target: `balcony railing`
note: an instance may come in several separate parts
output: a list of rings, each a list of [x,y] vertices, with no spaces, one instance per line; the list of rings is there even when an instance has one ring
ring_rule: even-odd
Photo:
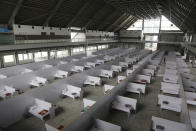
[[[16,39],[15,44],[26,44],[41,43],[53,43],[68,42],[86,42],[88,43],[93,42],[97,42],[104,41],[102,42],[107,41],[105,42],[110,41],[114,41],[114,39],[112,38],[108,38],[94,39],[84,39],[76,38],[74,39],[51,39],[37,40],[17,40]]]

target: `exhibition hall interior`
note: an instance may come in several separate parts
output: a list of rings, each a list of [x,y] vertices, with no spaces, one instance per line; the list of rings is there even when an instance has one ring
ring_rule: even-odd
[[[0,131],[196,131],[196,0],[0,0]]]

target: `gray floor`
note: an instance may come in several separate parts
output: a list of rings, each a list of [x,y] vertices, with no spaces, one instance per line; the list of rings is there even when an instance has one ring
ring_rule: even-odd
[[[189,62],[188,65],[191,70],[191,73],[194,77],[194,81],[196,81],[196,68],[192,68],[191,64]],[[188,109],[189,109],[196,112],[196,106],[190,105],[188,105]]]
[[[44,122],[42,121],[38,118],[31,116],[33,117],[31,117],[27,119],[22,120],[16,123],[11,126],[10,126],[5,130],[8,131],[43,131],[43,128]]]
[[[179,121],[180,123],[180,115],[177,113],[171,111],[165,110],[161,111],[159,106],[157,106],[157,96],[160,92],[161,82],[163,78],[162,78],[164,71],[164,66],[160,66],[156,76],[150,85],[148,85],[147,91],[146,95],[141,96],[140,100],[137,94],[129,93],[124,94],[124,96],[132,98],[138,99],[138,109],[136,114],[132,114],[128,119],[128,115],[126,113],[114,110],[111,110],[111,112],[105,120],[106,121],[113,123],[120,126],[126,131],[149,131],[151,126],[151,118],[152,116],[156,116],[175,121]],[[65,127],[69,125],[70,124],[81,115],[82,115],[81,111],[82,107],[82,102],[80,99],[74,100],[72,98],[66,97],[57,103],[58,106],[61,107],[62,111],[54,118],[46,121],[46,123],[47,123],[55,127],[62,125]],[[19,122],[13,125],[8,128],[8,131],[42,131],[43,129],[44,122],[37,118],[32,116],[27,119],[19,121]],[[88,86],[84,87],[85,94],[84,95],[85,98],[90,99],[97,101],[98,101],[104,97],[103,86],[104,85],[100,86]],[[102,77],[103,84],[116,85],[117,85],[117,76],[111,79],[103,78]],[[196,68],[192,69],[191,69],[193,74],[196,76]],[[126,75],[125,71],[123,71],[123,72],[118,75]]]
[[[61,125],[64,125],[62,126],[66,127],[72,123],[74,121],[81,115],[82,105],[82,101],[80,100],[75,99],[75,100],[69,97],[66,97],[66,98],[58,102],[57,105],[62,109],[64,110],[60,111],[58,115],[53,118],[46,121],[47,124],[52,125],[52,126],[57,128]]]
[[[138,99],[138,109],[136,114],[132,114],[128,119],[128,117],[126,113],[115,110],[111,110],[111,112],[105,120],[114,124],[121,126],[123,130],[128,131],[150,131],[151,124],[151,120],[152,116],[162,117],[163,118],[175,121],[179,121],[180,123],[180,115],[177,113],[171,111],[165,110],[163,110],[161,111],[159,106],[157,106],[157,99],[158,95],[160,92],[161,82],[163,78],[161,77],[163,73],[164,69],[163,65],[159,70],[157,74],[158,74],[150,85],[148,85],[146,95],[141,97],[140,99],[139,99],[137,94],[129,93],[124,94],[124,96],[132,98]]]
[[[56,103],[58,107],[60,107],[61,110],[58,115],[51,119],[44,121],[48,124],[56,128],[62,125],[66,128],[69,125],[75,120],[83,114],[81,113],[82,107],[82,100],[78,99],[74,99],[67,97]],[[43,131],[44,126],[44,122],[37,118],[33,116],[32,116],[28,118],[20,121],[8,127],[7,131],[27,131],[28,128],[28,131]],[[104,96],[104,92],[103,85],[106,84],[112,85],[115,86],[117,85],[117,73],[113,78],[107,79],[109,78],[101,78],[102,80],[103,81],[101,86],[86,86],[83,88],[85,93],[84,96],[84,98],[97,101],[101,100]],[[127,71],[123,70],[119,75],[125,75]],[[130,66],[129,69],[131,68]]]

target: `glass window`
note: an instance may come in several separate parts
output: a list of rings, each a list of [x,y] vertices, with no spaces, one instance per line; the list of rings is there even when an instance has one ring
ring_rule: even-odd
[[[144,20],[144,33],[159,33],[160,22],[160,18],[156,18],[158,19],[148,19]]]
[[[57,58],[60,58],[68,56],[68,50],[60,50],[62,51],[57,51]]]
[[[33,55],[35,55],[35,58],[47,57],[48,55],[48,53],[46,52],[37,52]]]
[[[46,60],[48,59],[48,54],[45,50],[44,52],[36,52],[34,53],[35,59],[34,58],[35,62]]]
[[[76,52],[76,51],[75,47],[73,50],[72,48],[72,52]]]
[[[32,58],[32,53],[25,53],[23,54],[18,54],[18,60],[21,61],[28,60],[32,60],[33,56]]]
[[[40,58],[41,56],[41,52],[38,52],[34,53],[35,58]]]
[[[71,52],[72,50],[72,54],[79,54],[84,53],[84,47],[74,47],[76,48],[72,48]],[[88,48],[87,49],[88,51]]]
[[[148,28],[144,28],[144,33],[159,33],[159,28],[150,28],[146,27]]]
[[[32,60],[33,58],[33,54],[32,53],[28,53],[29,59]]]
[[[148,20],[144,20],[144,27],[158,28],[159,28],[160,22],[160,20],[158,19],[146,19]]]
[[[162,30],[181,30],[177,27],[170,21],[164,16],[162,14],[161,19],[161,28],[160,25],[160,18],[150,19],[145,19],[144,22],[144,33],[159,33],[159,27]],[[143,27],[142,22],[144,21],[140,20],[137,20],[135,23],[130,26],[127,30],[142,30],[142,25]]]
[[[7,63],[14,62],[14,55],[5,55],[4,58],[4,62]]]
[[[158,35],[146,35],[145,37],[145,41],[158,41]]]
[[[84,48],[82,47],[80,47],[80,51],[84,51]]]
[[[50,58],[55,58],[55,56],[56,52],[54,51],[50,51]]]
[[[157,43],[152,43],[152,51],[156,51],[157,49]]]
[[[127,30],[142,30],[142,24],[143,20],[137,20],[135,23],[130,26]]]
[[[155,51],[157,50],[157,43],[152,43],[148,42],[146,43],[145,44],[145,49]]]
[[[81,42],[86,41],[86,34],[81,32],[71,32],[71,42]]]
[[[79,27],[71,27],[72,30],[81,30],[81,28]]]
[[[99,44],[98,49],[102,49],[102,46],[100,45]]]
[[[25,60],[29,59],[28,58],[28,55],[27,54],[23,54],[24,61]]]
[[[104,49],[108,48],[108,45],[98,45],[98,50]],[[96,46],[96,48],[97,48],[97,47]]]
[[[88,51],[92,50],[96,50],[98,48],[95,46],[88,46],[87,49]]]
[[[64,57],[68,56],[68,50],[63,50],[62,55]]]
[[[161,23],[161,30],[181,30],[177,27],[164,16],[162,14],[161,18],[162,16]]]
[[[48,53],[46,52],[42,52],[42,57],[47,57],[48,55]]]
[[[18,59],[19,61],[23,60],[23,54],[18,54]]]
[[[57,57],[62,57],[62,51],[57,51]]]

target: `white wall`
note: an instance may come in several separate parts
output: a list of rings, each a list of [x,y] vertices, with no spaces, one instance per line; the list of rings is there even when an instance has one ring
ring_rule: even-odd
[[[20,27],[19,29],[19,25],[15,25],[13,26],[14,28],[14,34],[17,35],[41,35],[41,32],[46,32],[47,35],[50,35],[51,32],[54,32],[56,36],[57,35],[70,35],[70,30],[69,32],[67,28],[61,28],[61,31],[60,28],[52,27],[52,29],[49,28],[51,27],[44,27],[44,28],[43,30],[42,26],[34,26],[34,30],[32,27],[33,26],[27,25],[20,25]]]
[[[17,39],[15,42],[16,44],[27,43],[39,43],[56,42],[81,42],[80,40],[81,39],[77,37],[77,39],[73,41],[69,38],[72,38],[70,37],[55,39],[50,39],[43,37],[43,39],[27,39],[29,38],[24,36],[38,36],[42,38],[42,32],[46,33],[47,36],[50,36],[51,33],[55,33],[55,36],[71,36],[71,30],[69,30],[66,28],[60,28],[62,29],[55,27],[44,27],[44,29],[43,30],[43,26],[22,25],[19,25],[15,24],[13,27],[14,35],[18,36],[17,37]],[[113,39],[114,35],[114,32],[95,31],[90,30],[83,34],[86,35],[82,37],[82,40],[83,41],[87,40],[83,38],[87,38],[88,41],[97,41]],[[80,34],[79,32],[78,34]],[[20,37],[21,35],[21,39]],[[105,37],[106,35],[106,39]]]
[[[121,30],[119,36],[121,40],[121,42],[127,42],[140,41],[142,38],[142,31],[140,30]]]
[[[142,33],[142,31],[138,30],[121,30],[120,33],[120,37],[141,37]]]
[[[109,32],[99,31],[87,30],[86,32],[86,36],[106,36],[104,35],[112,37],[114,36],[114,32]]]
[[[81,32],[71,32],[71,42],[81,42],[86,41],[86,37],[85,33]]]
[[[57,35],[70,35],[71,31],[67,31],[69,30],[66,28],[61,28],[61,31],[60,28],[52,27],[52,29],[49,28],[51,27],[44,27],[44,30],[42,26],[34,26],[34,30],[31,25],[20,25],[20,27],[19,29],[19,25],[16,24],[12,27],[14,27],[14,34],[17,35],[41,35],[41,32],[46,32],[48,36],[49,35],[50,35],[51,32],[54,32],[56,36]],[[114,36],[114,32],[109,32],[99,31],[87,30],[86,32],[86,36],[103,36],[107,35],[108,36],[112,36],[110,37]]]
[[[184,36],[184,34],[182,33],[160,33],[159,37],[159,41],[163,41],[174,42],[183,42]]]

